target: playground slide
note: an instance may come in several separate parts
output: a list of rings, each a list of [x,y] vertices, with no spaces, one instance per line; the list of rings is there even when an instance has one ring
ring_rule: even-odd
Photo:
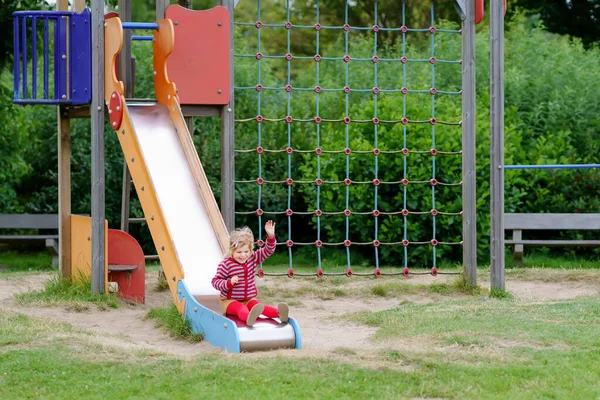
[[[300,329],[293,317],[286,323],[261,317],[253,327],[248,327],[241,321],[223,316],[219,304],[218,292],[211,286],[211,280],[222,257],[223,251],[228,245],[228,238],[224,223],[198,157],[179,106],[175,88],[166,76],[166,59],[172,47],[172,22],[168,20],[159,21],[160,27],[155,33],[154,58],[157,102],[128,102],[123,98],[122,83],[116,79],[114,63],[122,44],[122,27],[118,16],[105,20],[105,95],[113,128],[118,136],[175,303],[181,315],[189,321],[194,332],[203,334],[207,342],[233,352],[301,347]]]

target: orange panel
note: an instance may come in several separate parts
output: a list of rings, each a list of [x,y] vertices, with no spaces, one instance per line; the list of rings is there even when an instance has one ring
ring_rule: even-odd
[[[178,5],[170,5],[166,11],[166,17],[173,21],[175,33],[175,46],[168,60],[168,66],[169,78],[176,83],[181,104],[216,105],[224,105],[229,103],[230,83],[230,16],[226,7],[219,6],[203,11],[196,11],[187,9]]]
[[[174,99],[177,95],[176,85],[170,80],[167,71],[167,59],[173,50],[174,44],[174,31],[172,21],[168,19],[157,21],[158,29],[154,31],[153,61],[154,75],[154,80],[155,92],[158,103],[168,105],[171,103],[171,99]]]
[[[117,57],[122,48],[123,40],[123,30],[121,20],[117,17],[114,16],[105,20],[105,27],[104,32],[105,36],[104,55],[104,72],[105,76],[104,93],[105,102],[110,102],[111,95],[115,92],[122,96],[124,92],[124,87],[123,82],[119,81],[116,74],[116,67]]]
[[[476,1],[475,10],[475,23],[478,24],[483,20],[484,16],[484,1],[482,0],[474,0]]]
[[[118,283],[118,292],[119,296],[125,299],[139,303],[144,304],[145,300],[145,262],[143,250],[135,239],[130,235],[124,231],[113,229],[108,230],[108,243],[107,241],[109,272],[108,270],[109,281]],[[137,267],[132,270],[118,270],[118,267],[111,270],[112,265],[120,266]]]

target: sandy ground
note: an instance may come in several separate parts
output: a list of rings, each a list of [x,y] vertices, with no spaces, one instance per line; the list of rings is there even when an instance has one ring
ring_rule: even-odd
[[[125,304],[117,309],[102,311],[91,305],[89,310],[78,312],[59,307],[19,307],[14,300],[15,293],[41,289],[51,275],[26,275],[18,278],[0,279],[0,310],[8,310],[55,321],[64,322],[93,333],[93,338],[100,344],[121,348],[145,350],[185,358],[221,352],[222,351],[204,342],[194,344],[175,340],[149,320],[144,317],[151,308],[169,305],[172,301],[170,291],[156,291],[158,273],[148,272],[146,286],[146,305]],[[303,351],[280,350],[276,353],[292,356],[322,355],[344,349],[360,352],[369,352],[385,343],[375,343],[370,339],[377,329],[342,321],[335,316],[346,313],[365,310],[372,311],[394,308],[404,302],[421,303],[440,301],[440,297],[432,298],[426,294],[400,296],[392,298],[362,299],[351,295],[353,285],[360,285],[360,278],[351,278],[357,281],[343,287],[349,295],[328,300],[322,300],[308,295],[291,308],[291,316],[296,318],[301,328],[303,344]],[[562,300],[581,296],[598,295],[600,290],[595,284],[581,281],[553,282],[534,282],[507,279],[505,288],[516,297],[526,300]],[[425,284],[444,281],[455,278],[446,275],[435,278],[425,275],[402,278],[405,282]],[[273,285],[299,285],[298,279],[290,280],[286,278],[266,278],[259,281],[259,287]],[[478,284],[489,288],[489,283],[484,280]]]

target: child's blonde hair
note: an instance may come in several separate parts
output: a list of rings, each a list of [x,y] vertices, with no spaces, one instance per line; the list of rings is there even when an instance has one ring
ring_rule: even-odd
[[[229,239],[229,247],[224,255],[226,257],[230,257],[236,249],[242,246],[247,246],[252,252],[254,245],[254,236],[252,232],[248,227],[244,226],[237,229],[231,232]]]

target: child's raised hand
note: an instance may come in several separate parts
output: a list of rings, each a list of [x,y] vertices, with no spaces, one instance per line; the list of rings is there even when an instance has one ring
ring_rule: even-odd
[[[265,226],[265,230],[267,234],[268,238],[274,238],[275,236],[275,223],[271,220],[270,220],[266,222]]]
[[[237,276],[233,276],[231,279],[231,281],[232,285],[236,285],[238,283],[239,279],[239,277]]]

